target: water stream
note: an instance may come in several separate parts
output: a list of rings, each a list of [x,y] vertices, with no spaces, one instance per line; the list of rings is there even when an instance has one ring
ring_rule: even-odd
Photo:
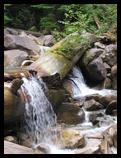
[[[39,146],[41,143],[41,145],[45,144],[46,145],[48,149],[48,153],[53,154],[74,154],[76,149],[73,150],[69,149],[60,149],[58,145],[57,146],[59,132],[58,128],[56,115],[54,112],[51,104],[47,98],[44,92],[48,89],[47,88],[45,84],[42,80],[41,78],[37,79],[34,77],[29,78],[31,79],[27,79],[23,77],[24,84],[21,87],[22,92],[23,92],[26,104],[25,105],[25,116],[23,130],[29,138],[30,136],[32,141],[32,146],[35,148]],[[74,67],[72,71],[73,72],[69,74],[68,80],[72,82],[73,92],[72,97],[79,100],[83,101],[85,100],[85,96],[95,94],[99,94],[103,96],[105,95],[109,95],[113,93],[113,90],[109,90],[105,89],[101,90],[92,89],[87,86],[85,82],[82,74],[78,67]],[[77,130],[81,131],[81,134],[86,134],[91,132],[95,133],[104,131],[105,129],[109,127],[110,126],[104,127],[94,128],[92,124],[92,122],[90,122],[89,117],[91,113],[87,111],[83,108],[85,115],[85,121],[82,123],[71,128],[75,128]]]
[[[40,143],[47,143],[52,144],[56,142],[57,136],[57,132],[56,127],[57,125],[56,116],[54,112],[51,104],[48,100],[44,92],[44,89],[46,89],[44,82],[40,79],[38,81],[35,77],[31,77],[30,79],[23,78],[24,83],[21,87],[22,91],[24,95],[26,104],[25,103],[25,108],[24,129],[26,134],[30,137],[31,137],[33,144],[33,146]]]

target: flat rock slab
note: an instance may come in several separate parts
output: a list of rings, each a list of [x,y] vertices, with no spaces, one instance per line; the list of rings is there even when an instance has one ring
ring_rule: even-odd
[[[16,144],[11,142],[5,141],[4,142],[4,154],[38,154],[36,153],[30,148]]]

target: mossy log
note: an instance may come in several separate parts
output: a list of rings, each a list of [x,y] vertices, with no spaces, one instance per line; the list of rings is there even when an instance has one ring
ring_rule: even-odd
[[[39,59],[32,63],[29,67],[29,69],[31,69],[37,71],[37,75],[40,77],[53,75],[57,73],[59,74],[61,79],[63,79],[73,66],[79,59],[88,48],[96,41],[97,41],[97,37],[95,35],[88,33],[84,33],[76,32],[69,35],[65,38],[51,47],[48,51],[41,55]]]

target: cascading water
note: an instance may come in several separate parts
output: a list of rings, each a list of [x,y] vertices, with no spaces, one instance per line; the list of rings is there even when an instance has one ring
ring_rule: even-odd
[[[72,86],[72,97],[83,102],[85,101],[85,97],[89,95],[98,94],[103,96],[115,94],[117,92],[114,90],[106,89],[98,90],[90,88],[86,85],[84,78],[81,71],[78,67],[75,66],[72,70],[73,71],[69,74],[68,79],[71,82]],[[82,124],[86,125],[90,125],[93,124],[89,121],[89,117],[91,112],[86,111],[83,107],[83,109],[85,114],[85,122]]]
[[[78,67],[74,67],[72,70],[72,72],[69,76],[69,79],[73,86],[72,89],[73,87],[73,98],[82,99],[86,96],[94,94],[99,94],[103,96],[112,94],[113,90],[106,89],[98,90],[89,88],[86,84],[83,76],[81,71]]]
[[[24,83],[21,87],[23,93],[25,98],[25,112],[24,127],[24,131],[27,136],[31,138],[33,146],[38,144],[41,143],[55,144],[56,143],[57,135],[57,126],[56,115],[54,112],[51,104],[44,93],[43,88],[47,89],[46,88],[42,80],[40,78],[39,80],[34,77],[32,77],[29,79],[23,78]]]

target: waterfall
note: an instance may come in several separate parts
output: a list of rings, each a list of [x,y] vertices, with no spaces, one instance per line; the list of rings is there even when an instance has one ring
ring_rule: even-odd
[[[75,66],[72,70],[72,71],[69,76],[69,78],[68,78],[70,82],[71,82],[73,86],[72,85],[73,91],[72,97],[76,99],[84,99],[85,97],[86,96],[94,94],[99,94],[103,96],[107,95],[111,95],[114,91],[115,94],[115,91],[108,89],[97,90],[95,89],[89,88],[86,84],[83,76],[81,70],[77,67]]]
[[[57,137],[57,132],[56,125],[57,127],[56,115],[53,110],[51,103],[48,100],[44,92],[44,89],[46,89],[45,83],[40,78],[39,80],[34,77],[29,78],[31,79],[23,78],[24,83],[21,87],[21,89],[25,98],[25,112],[24,125],[23,130],[27,136],[31,138],[32,140],[32,145],[34,146],[40,143],[42,143],[55,144]]]
[[[102,95],[103,96],[110,95],[114,93],[116,93],[116,91],[114,90],[106,89],[98,90],[90,88],[86,85],[84,78],[81,71],[78,67],[75,66],[72,70],[72,71],[68,76],[68,80],[71,82],[72,86],[72,97],[83,102],[85,101],[85,97],[89,95],[96,94]],[[90,125],[88,126],[92,126],[92,124],[89,120],[89,117],[91,112],[86,111],[83,107],[83,109],[85,114],[85,120],[83,124],[82,125],[86,126]]]

